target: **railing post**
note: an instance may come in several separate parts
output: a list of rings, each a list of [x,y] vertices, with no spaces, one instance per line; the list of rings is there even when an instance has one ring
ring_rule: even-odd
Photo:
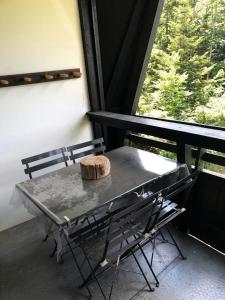
[[[195,163],[195,169],[203,169],[203,157],[206,152],[206,149],[199,147],[198,146],[197,153]]]
[[[192,160],[192,149],[191,145],[188,145],[182,142],[178,141],[177,142],[177,162],[180,163],[186,163],[189,169],[190,170],[191,170]]]

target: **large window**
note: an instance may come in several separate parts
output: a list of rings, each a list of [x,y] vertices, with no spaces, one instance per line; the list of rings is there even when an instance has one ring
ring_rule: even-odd
[[[140,115],[200,123],[221,126],[225,126],[225,0],[166,0],[158,28],[155,41],[148,66],[146,77],[143,86],[137,113]]]

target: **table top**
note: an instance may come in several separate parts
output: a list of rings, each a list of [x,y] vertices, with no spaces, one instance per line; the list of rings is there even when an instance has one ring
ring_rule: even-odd
[[[142,185],[148,183],[153,192],[167,186],[184,177],[188,171],[186,165],[180,165],[174,161],[152,153],[127,146],[122,147],[104,154],[110,159],[111,167],[110,175],[104,178],[97,180],[85,180],[81,178],[80,165],[76,164],[66,167],[57,170],[21,183],[17,183],[16,187],[25,194],[27,198],[31,201],[54,222],[59,225],[66,223],[65,216],[71,220],[73,220],[85,214],[114,200],[124,194]]]

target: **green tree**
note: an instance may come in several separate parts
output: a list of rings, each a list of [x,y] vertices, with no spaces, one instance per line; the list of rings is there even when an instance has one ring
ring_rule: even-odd
[[[138,113],[142,114],[157,113],[157,116],[166,117],[183,120],[190,120],[200,122],[208,122],[216,124],[223,124],[223,118],[214,107],[219,107],[224,99],[225,87],[224,73],[225,67],[225,0],[167,0],[162,14],[146,76],[139,104]],[[212,117],[209,117],[211,111]]]
[[[195,122],[209,124],[219,126],[224,126],[225,128],[225,94],[218,98],[211,98],[207,104],[208,105],[202,106],[198,106],[193,114],[193,119]]]

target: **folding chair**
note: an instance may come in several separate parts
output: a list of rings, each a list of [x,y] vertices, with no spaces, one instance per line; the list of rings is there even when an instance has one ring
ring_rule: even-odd
[[[133,204],[138,200],[137,194],[135,193],[123,195],[119,201],[118,199],[110,209],[110,213],[109,214],[108,208],[108,204],[100,208],[98,208],[89,212],[84,216],[78,218],[72,222],[71,221],[67,223],[66,231],[70,238],[74,237],[74,236],[78,235],[87,230],[94,229],[96,229],[91,232],[95,235],[98,230],[102,230],[105,228],[107,220],[112,216]],[[70,250],[67,245],[67,247],[64,247],[64,251],[62,255],[63,256],[67,254]],[[56,247],[55,252],[57,249]]]
[[[24,170],[25,174],[28,174],[30,178],[31,180],[32,178],[32,173],[49,167],[60,163],[64,163],[66,167],[68,165],[67,161],[70,160],[67,158],[69,157],[65,155],[66,149],[64,146],[63,148],[61,148],[53,150],[40,154],[30,157],[21,160],[21,161],[23,165],[26,165],[26,168]],[[30,166],[29,164],[45,159],[53,156],[57,156],[57,158]]]
[[[106,148],[104,144],[104,140],[103,138],[99,138],[94,140],[86,142],[80,144],[74,145],[67,147],[67,151],[70,152],[70,156],[69,157],[73,162],[75,164],[77,160],[81,158],[92,154],[96,155],[98,154],[102,154],[105,152]],[[91,145],[92,147],[93,148],[89,149],[86,148],[90,148]]]
[[[152,274],[156,281],[156,285],[158,286],[158,280],[142,248],[142,243],[149,240],[149,234],[146,235],[155,225],[161,205],[158,204],[159,192],[143,198],[141,195],[135,202],[129,206],[116,211],[112,212],[113,205],[111,204],[103,222],[100,220],[70,235],[66,230],[64,231],[65,237],[73,257],[75,264],[79,271],[83,282],[79,288],[86,287],[90,296],[91,294],[89,287],[90,282],[95,280],[97,283],[104,299],[107,299],[98,277],[101,273],[109,268],[114,267],[114,275],[111,285],[108,299],[111,298],[113,289],[117,275],[120,261],[129,256],[133,257],[150,291],[154,290],[151,286],[135,254],[136,250],[140,250]],[[72,246],[74,244],[80,248],[91,271],[86,278],[83,272],[82,267],[78,262],[76,255]],[[92,260],[97,262],[93,265]],[[141,228],[144,223],[144,229]]]
[[[30,179],[32,179],[33,178],[32,173],[58,164],[63,163],[67,168],[68,164],[67,161],[69,160],[68,156],[65,154],[66,150],[65,146],[64,148],[60,148],[56,149],[43,153],[37,155],[22,159],[21,161],[23,165],[27,166],[24,170],[25,174],[28,174]],[[43,240],[44,241],[48,240],[49,233],[47,233]],[[52,257],[54,254],[56,250],[56,245],[54,250],[50,256]],[[48,158],[52,157],[55,156],[55,158],[47,161]],[[42,159],[44,162],[39,163]],[[31,167],[30,163],[31,164],[33,165]],[[51,226],[50,224],[49,229]]]
[[[70,146],[67,147],[67,151],[70,152],[69,158],[73,161],[74,165],[80,158],[90,155],[94,154],[92,155],[102,154],[105,152],[106,148],[106,147],[104,144],[104,140],[102,137],[97,139],[90,141]],[[92,215],[88,217],[88,216],[82,221],[88,221],[86,222],[90,223],[90,217],[95,219],[95,214],[92,214]]]
[[[158,215],[156,218],[156,222],[152,229],[148,233],[150,238],[149,241],[151,241],[153,246],[150,265],[152,267],[156,241],[157,236],[160,234],[164,242],[168,242],[162,233],[162,229],[165,227],[172,241],[172,243],[176,248],[182,259],[186,259],[176,241],[171,231],[168,227],[168,224],[177,217],[186,211],[187,202],[192,188],[200,172],[200,169],[196,169],[194,172],[182,179],[171,185],[160,192],[160,197],[157,199],[160,203],[160,209],[156,212]],[[176,196],[180,194],[185,191],[186,192],[183,196],[179,203],[171,201]]]

